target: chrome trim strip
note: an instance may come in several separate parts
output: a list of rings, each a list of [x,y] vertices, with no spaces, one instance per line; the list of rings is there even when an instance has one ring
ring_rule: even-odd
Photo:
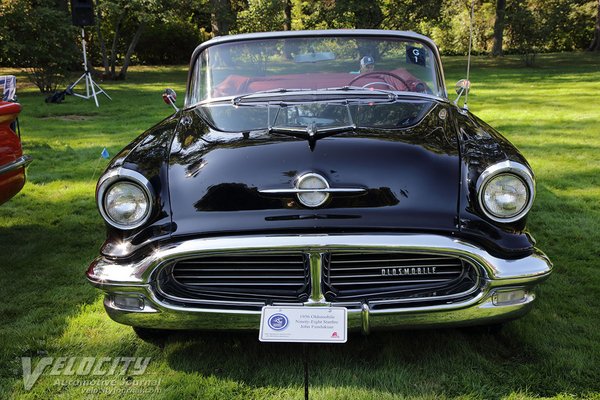
[[[22,156],[7,164],[2,166],[0,166],[0,175],[14,171],[20,168],[26,168],[33,160],[32,156],[26,155],[22,155]]]
[[[322,189],[269,189],[259,190],[260,193],[269,194],[286,194],[309,193],[315,192],[322,193],[362,193],[367,191],[363,188],[324,188]]]
[[[524,217],[532,207],[535,196],[535,181],[531,169],[520,163],[508,160],[487,167],[480,175],[476,183],[476,190],[479,206],[487,217],[496,222],[505,223],[509,223],[514,222]],[[528,187],[529,195],[528,202],[521,212],[513,217],[507,218],[503,218],[495,216],[488,211],[484,204],[482,188],[494,177],[502,173],[512,173],[523,179]]]

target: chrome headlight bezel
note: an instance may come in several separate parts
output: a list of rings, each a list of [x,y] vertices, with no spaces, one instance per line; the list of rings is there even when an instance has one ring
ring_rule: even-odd
[[[481,209],[485,216],[493,221],[503,223],[509,223],[517,221],[521,219],[528,213],[532,206],[535,196],[535,182],[532,171],[524,165],[513,161],[504,161],[493,165],[485,169],[478,179],[476,185],[476,190],[479,208]],[[528,197],[525,206],[515,215],[507,217],[503,217],[495,215],[487,208],[484,197],[485,188],[490,181],[500,175],[514,175],[524,183],[526,187]]]
[[[107,174],[99,180],[96,196],[97,205],[100,213],[104,220],[110,225],[121,230],[132,230],[140,227],[147,223],[153,212],[153,207],[155,198],[154,191],[149,181],[141,174],[135,171],[121,168]],[[148,209],[142,218],[134,224],[123,224],[111,218],[106,209],[105,202],[106,194],[113,185],[121,182],[130,183],[139,187],[144,193],[148,202]]]

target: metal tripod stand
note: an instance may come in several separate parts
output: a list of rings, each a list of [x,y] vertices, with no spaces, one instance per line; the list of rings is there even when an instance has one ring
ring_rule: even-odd
[[[86,48],[85,32],[83,26],[81,30],[82,38],[82,43],[83,61],[84,73],[73,83],[67,88],[67,93],[72,94],[76,96],[87,100],[93,97],[96,105],[98,108],[99,106],[97,95],[103,94],[110,100],[112,100],[110,96],[94,81],[88,67],[87,59]],[[76,93],[73,90],[78,84],[82,79],[85,79],[85,95]]]

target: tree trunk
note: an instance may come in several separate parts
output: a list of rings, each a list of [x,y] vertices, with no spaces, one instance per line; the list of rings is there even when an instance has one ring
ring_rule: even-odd
[[[211,30],[214,36],[222,36],[228,34],[232,24],[233,16],[231,5],[229,0],[210,0],[211,8]]]
[[[493,37],[493,41],[492,56],[503,56],[503,35],[505,23],[504,24],[506,4],[506,0],[496,0],[496,6],[495,19]]]
[[[99,5],[99,0],[96,0],[95,4],[96,10],[96,30],[101,50],[102,63],[104,70],[104,77],[109,77],[109,65],[107,52],[106,45],[104,41],[104,38],[101,31],[101,25],[102,19],[100,10]]]
[[[129,67],[130,61],[138,42],[145,27],[145,22],[141,22],[136,31],[131,41],[126,54],[124,58],[122,66],[117,79],[125,79],[128,67]]]
[[[291,2],[290,0],[285,0],[284,13],[284,24],[283,29],[284,31],[288,31],[292,30],[291,21],[291,11],[292,7]]]
[[[598,6],[596,20],[594,32],[594,38],[589,48],[587,49],[590,51],[600,51],[600,0],[598,0]]]
[[[121,23],[125,15],[124,11],[120,16],[115,26],[115,30],[111,49],[110,66],[110,79],[114,79],[116,75],[116,59],[118,39],[120,34]]]

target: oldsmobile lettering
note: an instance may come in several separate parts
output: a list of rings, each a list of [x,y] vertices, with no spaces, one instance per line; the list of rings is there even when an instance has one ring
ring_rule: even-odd
[[[381,276],[400,276],[423,275],[429,275],[436,274],[436,267],[394,267],[390,268],[381,268]]]

